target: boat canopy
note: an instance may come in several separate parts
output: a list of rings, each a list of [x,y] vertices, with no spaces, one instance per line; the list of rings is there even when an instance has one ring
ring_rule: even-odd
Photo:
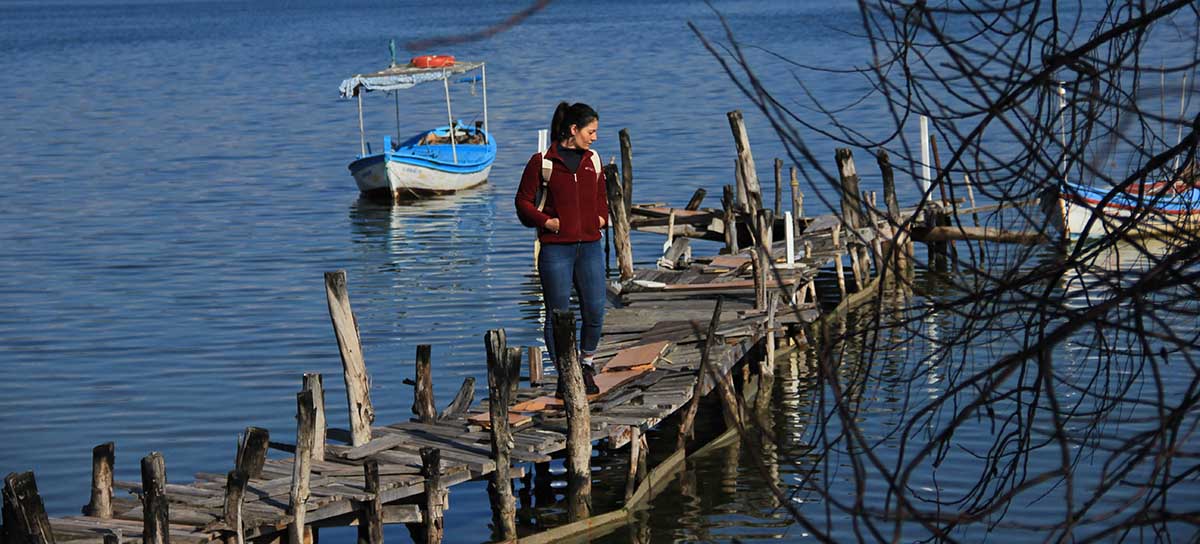
[[[361,86],[364,92],[377,91],[390,91],[410,88],[421,83],[446,80],[452,76],[474,70],[483,66],[484,62],[467,62],[459,61],[449,66],[430,68],[420,68],[407,65],[403,66],[394,66],[375,73],[363,75],[356,75],[343,81],[339,88],[341,96],[345,98],[356,96],[356,89]]]

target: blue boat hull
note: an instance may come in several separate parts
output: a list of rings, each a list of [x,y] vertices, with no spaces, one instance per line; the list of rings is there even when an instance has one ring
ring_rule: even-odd
[[[361,156],[349,165],[349,169],[362,193],[372,196],[389,196],[399,199],[416,196],[451,193],[479,185],[486,182],[496,155],[496,146],[490,135],[481,129],[464,127],[461,123],[455,127],[461,143],[450,146],[448,127],[441,127],[421,133],[398,145],[393,146],[389,137],[384,138],[384,152]]]

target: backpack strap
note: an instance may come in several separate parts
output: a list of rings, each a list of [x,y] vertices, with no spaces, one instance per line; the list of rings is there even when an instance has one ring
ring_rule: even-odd
[[[538,211],[542,211],[545,205],[548,193],[548,181],[552,172],[553,164],[551,160],[545,157],[545,153],[541,153],[541,182],[538,193],[536,207]]]

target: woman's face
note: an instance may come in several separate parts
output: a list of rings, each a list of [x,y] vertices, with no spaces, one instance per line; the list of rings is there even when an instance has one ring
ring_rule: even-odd
[[[574,147],[583,150],[588,150],[592,144],[598,138],[598,120],[594,120],[581,128],[577,125],[571,125],[572,136],[568,138],[568,147]]]

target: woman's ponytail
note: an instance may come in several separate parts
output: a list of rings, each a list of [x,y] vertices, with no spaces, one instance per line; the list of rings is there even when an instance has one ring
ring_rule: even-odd
[[[566,101],[558,103],[553,115],[550,127],[550,134],[553,142],[560,142],[565,138],[560,135],[564,129],[569,133],[569,124],[564,126],[564,121],[570,106]]]
[[[550,128],[551,138],[556,142],[562,142],[571,136],[570,126],[583,127],[598,119],[598,114],[589,105],[582,103],[569,104],[566,102],[560,102],[555,109]]]

